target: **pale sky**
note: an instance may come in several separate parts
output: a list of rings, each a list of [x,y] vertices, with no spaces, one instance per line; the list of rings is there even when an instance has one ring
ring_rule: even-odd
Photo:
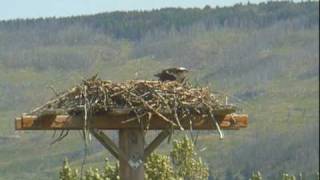
[[[104,12],[109,12],[119,10],[146,10],[157,9],[165,7],[203,7],[208,4],[212,7],[219,6],[230,6],[240,2],[245,3],[249,0],[0,0],[0,20],[6,20],[11,19],[22,18],[53,17],[60,17],[80,15],[86,15],[99,13]],[[262,2],[265,0],[250,0],[251,3],[257,3]]]

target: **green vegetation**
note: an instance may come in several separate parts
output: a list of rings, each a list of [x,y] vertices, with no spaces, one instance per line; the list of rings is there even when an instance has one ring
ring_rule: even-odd
[[[160,10],[146,11],[115,12],[98,14],[94,16],[82,16],[70,18],[44,18],[26,20],[4,21],[0,24],[0,27],[8,31],[20,29],[29,33],[40,33],[41,38],[47,35],[46,31],[49,29],[51,32],[56,33],[61,27],[65,27],[72,24],[74,28],[67,27],[68,31],[66,31],[56,39],[54,34],[52,34],[48,43],[60,41],[67,42],[68,44],[79,43],[86,43],[86,38],[79,42],[74,40],[75,37],[87,38],[85,36],[88,29],[92,28],[118,39],[140,40],[144,38],[146,33],[150,36],[163,33],[174,33],[174,31],[183,32],[191,28],[189,26],[199,26],[205,29],[228,28],[254,29],[259,28],[264,28],[279,22],[295,19],[296,20],[301,20],[301,25],[307,27],[314,26],[318,21],[319,16],[318,12],[318,2],[311,1],[296,3],[290,1],[274,2],[271,1],[258,4],[253,4],[249,3],[245,4],[240,3],[230,7],[222,7],[212,8],[208,5],[202,9],[198,8],[190,8],[186,9],[178,8],[165,8]]]
[[[164,68],[175,66],[184,66],[191,69],[190,80],[195,86],[208,86],[213,90],[229,95],[230,103],[237,103],[244,112],[249,114],[249,127],[240,131],[225,131],[225,139],[221,142],[215,132],[192,132],[193,137],[200,133],[194,149],[209,168],[209,179],[249,179],[253,172],[260,172],[264,179],[276,179],[281,171],[297,177],[299,172],[310,179],[319,168],[319,39],[319,1],[309,1],[296,3],[290,2],[272,2],[257,4],[237,5],[230,7],[195,9],[178,9],[172,8],[141,12],[118,12],[58,19],[54,18],[5,21],[0,22],[0,179],[57,179],[61,163],[66,156],[71,166],[78,169],[81,165],[84,152],[82,139],[78,132],[72,132],[62,141],[50,147],[53,132],[15,132],[13,118],[23,112],[27,112],[55,95],[48,86],[52,86],[58,91],[71,87],[79,82],[83,78],[98,72],[100,77],[117,81],[132,79],[155,79],[152,75]],[[90,143],[87,164],[94,169],[105,164],[100,160],[107,156],[113,162],[112,158],[99,143],[94,140]],[[163,155],[171,149],[171,144],[163,143],[159,150]],[[154,132],[147,132],[147,142],[154,137]],[[107,132],[117,142],[117,132]],[[184,133],[175,132],[174,138],[184,136]],[[168,161],[161,158],[162,163]]]
[[[186,137],[182,138],[184,139],[173,141],[173,150],[171,151],[170,156],[154,153],[149,157],[147,159],[144,166],[145,170],[145,179],[150,180],[165,180],[186,179],[203,180],[208,179],[208,168],[196,154],[192,141]],[[102,171],[97,168],[93,169],[91,168],[87,171],[84,177],[85,180],[101,180],[106,179],[115,180],[119,179],[119,170],[118,165],[112,166],[107,159],[104,166],[104,171]],[[60,180],[75,180],[80,179],[79,171],[70,167],[68,162],[69,161],[65,160],[59,176]]]
[[[145,179],[150,180],[168,180],[193,179],[195,180],[208,179],[208,169],[206,165],[202,163],[201,157],[197,157],[195,150],[193,142],[186,137],[185,137],[180,140],[175,140],[173,143],[173,150],[169,154],[171,155],[169,156],[157,153],[153,153],[147,160],[144,165],[145,169]],[[103,170],[96,168],[89,168],[86,172],[83,179],[86,180],[116,180],[120,179],[119,176],[119,168],[118,164],[112,165],[106,158]],[[65,159],[63,165],[62,169],[60,170],[59,179],[62,180],[76,180],[80,179],[80,174],[78,169],[72,169],[69,164],[67,159]],[[300,180],[301,179],[310,179],[319,180],[319,172],[308,176],[307,177],[300,173],[297,176],[286,173],[282,173],[276,178],[283,180],[296,180],[298,176]],[[257,172],[253,172],[249,180],[264,180],[262,175],[258,170]],[[229,178],[234,179],[234,176]]]

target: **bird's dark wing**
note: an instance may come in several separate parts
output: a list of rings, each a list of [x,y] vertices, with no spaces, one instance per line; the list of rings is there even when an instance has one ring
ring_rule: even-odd
[[[176,80],[176,79],[175,75],[172,74],[165,71],[162,72],[154,75],[154,76],[158,77],[160,81],[172,81]]]

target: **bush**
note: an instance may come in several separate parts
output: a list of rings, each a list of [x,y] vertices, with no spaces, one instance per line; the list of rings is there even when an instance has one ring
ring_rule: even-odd
[[[79,173],[78,173],[77,169],[73,169],[70,167],[67,159],[65,159],[63,163],[63,166],[61,170],[60,169],[59,178],[61,180],[75,180],[79,177]]]
[[[173,142],[173,149],[170,153],[170,156],[160,154],[156,153],[151,154],[147,159],[144,165],[145,171],[145,179],[150,180],[165,180],[184,179],[197,180],[208,179],[208,167],[202,162],[201,158],[197,156],[192,141],[186,137],[181,140],[177,140]],[[119,180],[119,165],[117,164],[113,165],[106,159],[104,170],[102,171],[96,168],[96,169],[89,168],[82,179],[86,180]],[[81,179],[77,169],[72,169],[69,165],[67,160],[65,160],[62,168],[60,171],[60,180],[76,180]]]

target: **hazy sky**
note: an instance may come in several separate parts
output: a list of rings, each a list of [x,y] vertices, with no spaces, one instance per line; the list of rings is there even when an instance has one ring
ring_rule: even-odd
[[[23,18],[48,17],[56,16],[56,17],[76,15],[93,14],[101,12],[120,10],[147,10],[165,7],[203,7],[208,4],[213,7],[217,5],[222,6],[229,6],[239,2],[245,3],[249,0],[0,0],[0,20]],[[251,3],[258,3],[264,0],[250,0]]]

